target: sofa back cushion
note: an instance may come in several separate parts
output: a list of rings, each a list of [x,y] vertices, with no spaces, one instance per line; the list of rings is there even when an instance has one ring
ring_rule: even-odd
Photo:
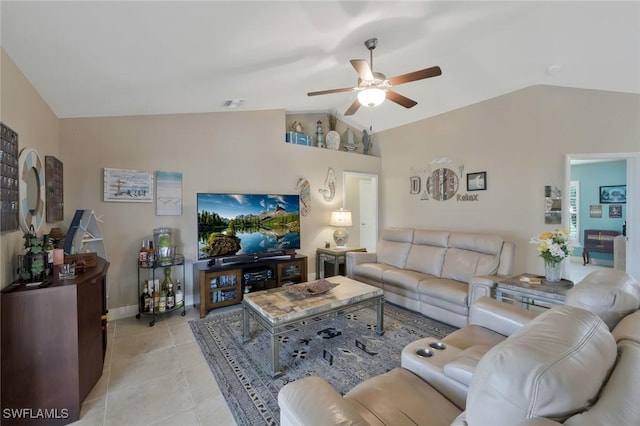
[[[621,319],[630,313],[636,311],[640,306],[640,283],[623,271],[612,269],[607,269],[592,272],[579,282],[567,293],[565,304],[582,308],[600,316],[610,329],[614,328]]]
[[[469,282],[473,276],[480,275],[492,275],[497,272],[500,260],[500,255],[503,244],[503,239],[498,236],[478,234],[460,233],[450,233],[448,244],[449,248],[445,256],[442,273],[442,277],[465,282]]]
[[[383,230],[377,249],[377,262],[380,263],[394,266],[398,268],[404,268],[413,237],[414,230],[409,228],[387,228]]]
[[[518,424],[526,419],[538,417],[545,417],[561,422],[572,415],[585,409],[596,399],[616,360],[616,343],[607,326],[598,316],[579,308],[567,306],[557,306],[540,315],[511,336],[491,349],[479,362],[472,379],[467,398],[466,417],[470,424],[501,426]]]
[[[441,276],[444,259],[450,232],[446,231],[415,230],[412,243],[405,266],[404,268],[440,277]]]

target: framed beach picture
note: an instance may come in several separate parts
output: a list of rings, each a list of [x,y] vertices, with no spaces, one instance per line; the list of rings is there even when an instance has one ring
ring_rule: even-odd
[[[599,198],[600,204],[622,204],[626,203],[626,185],[617,185],[613,186],[599,186]]]
[[[153,190],[154,176],[152,172],[120,169],[104,168],[104,202],[136,202],[153,203]]]
[[[486,171],[482,171],[484,172],[467,173],[466,178],[467,176],[467,191],[472,191],[487,190],[487,175]]]
[[[182,173],[178,172],[156,171],[156,215],[182,215]]]

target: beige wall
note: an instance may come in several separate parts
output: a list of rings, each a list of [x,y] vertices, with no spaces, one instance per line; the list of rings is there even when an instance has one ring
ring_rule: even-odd
[[[75,209],[93,209],[105,222],[101,224],[108,258],[112,265],[109,277],[109,307],[114,308],[135,305],[138,296],[136,259],[141,240],[151,238],[154,227],[174,227],[174,241],[189,260],[196,259],[196,192],[295,193],[298,179],[304,176],[311,184],[312,206],[311,213],[302,218],[302,253],[309,255],[309,271],[315,273],[315,249],[331,238],[333,229],[328,226],[330,211],[342,205],[342,170],[380,173],[381,167],[380,158],[284,143],[285,110],[272,111],[122,117],[60,120],[60,137],[61,155],[65,168],[65,220],[70,222]],[[103,171],[104,167],[153,171],[175,171],[183,173],[183,216],[155,216],[155,204],[103,202]],[[333,167],[338,181],[337,191],[332,202],[325,202],[318,190],[325,186],[328,167]],[[191,266],[187,265],[187,290],[191,289]]]
[[[631,152],[640,151],[640,96],[636,95],[544,86],[528,88],[415,123],[378,134],[383,162],[381,186],[383,203],[381,222],[384,226],[409,226],[434,229],[450,229],[481,232],[495,232],[516,243],[515,272],[528,271],[542,273],[542,263],[529,239],[540,232],[557,227],[543,224],[543,186],[551,184],[564,185],[565,154]],[[432,160],[439,157],[447,157],[453,160],[452,167],[457,174],[461,163],[465,172],[487,171],[488,190],[469,193],[480,196],[477,202],[421,200],[419,195],[409,195],[410,168],[427,167]],[[466,179],[462,175],[458,194],[466,194]]]
[[[18,133],[20,151],[24,148],[34,148],[39,154],[43,162],[45,155],[51,155],[59,158],[58,135],[58,120],[49,107],[31,85],[4,50],[0,49],[0,121]],[[0,238],[0,287],[4,287],[15,279],[16,255],[23,253],[23,232],[20,230],[1,233]],[[56,224],[43,223],[40,231],[46,233]]]

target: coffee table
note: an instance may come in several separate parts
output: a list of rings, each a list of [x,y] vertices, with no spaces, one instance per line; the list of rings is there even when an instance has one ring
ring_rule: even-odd
[[[279,349],[280,341],[278,337],[292,330],[291,325],[309,319],[328,319],[343,313],[361,309],[370,306],[377,306],[377,322],[375,331],[378,336],[383,334],[383,318],[384,294],[382,289],[341,276],[335,276],[326,280],[339,285],[324,293],[305,297],[288,293],[285,286],[253,293],[245,294],[242,302],[243,310],[243,338],[244,342],[250,341],[250,318],[255,319],[268,333],[271,341],[272,363],[272,376],[276,377],[282,374],[279,358]]]

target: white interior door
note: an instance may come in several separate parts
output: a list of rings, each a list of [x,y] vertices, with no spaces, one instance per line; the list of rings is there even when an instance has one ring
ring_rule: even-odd
[[[375,220],[377,216],[375,208],[377,204],[375,199],[377,193],[371,181],[362,180],[359,182],[360,188],[360,219],[359,223],[360,231],[360,245],[366,248],[368,252],[375,252],[377,240]]]

